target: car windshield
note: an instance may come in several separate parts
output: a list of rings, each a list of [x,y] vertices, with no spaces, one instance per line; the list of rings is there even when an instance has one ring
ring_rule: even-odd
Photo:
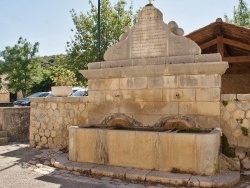
[[[86,92],[85,90],[79,90],[75,91],[72,95],[73,96],[83,96],[87,93]]]
[[[50,93],[48,92],[37,92],[39,93],[35,93],[26,97],[26,98],[39,97],[45,97]]]

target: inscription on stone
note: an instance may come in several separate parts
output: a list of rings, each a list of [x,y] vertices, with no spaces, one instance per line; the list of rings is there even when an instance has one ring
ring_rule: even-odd
[[[132,53],[133,57],[149,57],[160,56],[164,56],[166,51],[166,31],[153,28],[149,29],[150,28],[146,29],[134,30],[133,34],[132,35]]]

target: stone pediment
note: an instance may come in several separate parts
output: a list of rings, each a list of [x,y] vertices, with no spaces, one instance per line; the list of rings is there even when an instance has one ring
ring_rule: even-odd
[[[105,61],[119,60],[132,59],[144,58],[161,57],[173,56],[192,55],[196,55],[201,54],[201,50],[199,46],[193,41],[183,36],[184,32],[173,20],[167,24],[163,22],[163,15],[159,9],[155,8],[152,4],[148,4],[139,12],[138,17],[137,23],[131,28],[127,27],[124,28],[123,33],[119,38],[119,42],[110,47],[105,53],[104,56]]]

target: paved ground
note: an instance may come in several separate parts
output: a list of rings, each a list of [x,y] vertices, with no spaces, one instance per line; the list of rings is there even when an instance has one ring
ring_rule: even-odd
[[[64,170],[60,170],[46,165],[32,165],[29,160],[33,158],[41,152],[39,150],[31,148],[26,144],[13,143],[6,146],[0,146],[0,188],[30,188],[28,187],[36,188],[40,187],[47,188],[60,188],[58,187],[67,188],[79,188],[77,187],[90,188],[149,188],[172,187],[158,184],[144,185],[146,184],[132,182],[128,182],[117,179],[113,179],[108,177],[91,177],[83,176],[76,172],[72,172]],[[241,175],[241,182],[237,185],[233,187],[237,188],[250,188],[250,172],[245,172],[246,175]]]

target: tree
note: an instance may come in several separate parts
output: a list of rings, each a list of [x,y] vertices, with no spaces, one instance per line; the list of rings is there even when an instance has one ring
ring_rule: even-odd
[[[229,23],[233,23],[237,25],[242,26],[249,27],[250,29],[250,10],[247,5],[247,3],[243,0],[239,0],[239,3],[237,8],[234,7],[234,10],[233,19],[229,19],[227,15],[223,16],[225,17],[225,21]]]
[[[78,75],[78,79],[84,79],[78,72],[79,70],[87,68],[87,63],[96,61],[97,47],[97,21],[98,7],[93,4],[92,0],[88,0],[91,7],[90,11],[85,14],[84,15],[81,11],[78,15],[75,10],[71,10],[72,19],[75,26],[75,30],[71,29],[75,34],[70,42],[67,42],[67,46],[68,60],[67,67],[72,70]],[[109,0],[101,0],[101,42],[100,46],[101,50],[101,60],[103,60],[103,55],[109,46],[113,44],[118,41],[119,37],[122,32],[122,29],[126,26],[131,25],[134,20],[134,16],[132,10],[132,2],[126,11],[126,4],[127,4],[125,0],[119,0],[113,7]]]
[[[0,52],[0,56],[4,59],[4,61],[1,65],[1,73],[7,73],[8,75],[7,79],[9,82],[8,87],[16,92],[21,91],[24,97],[25,96],[26,96],[28,91],[32,85],[36,80],[37,76],[36,71],[38,66],[37,66],[36,62],[35,55],[38,51],[39,47],[39,43],[32,44],[25,39],[24,40],[21,36],[18,40],[17,44],[12,47],[9,46],[5,47],[4,51]]]

